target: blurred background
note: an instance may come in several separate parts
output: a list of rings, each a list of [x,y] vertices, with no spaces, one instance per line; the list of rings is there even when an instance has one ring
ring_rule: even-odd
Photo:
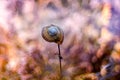
[[[120,0],[0,0],[0,80],[60,80],[59,71],[58,52],[56,43],[51,43],[47,42],[42,38],[41,33],[42,28],[49,25],[53,24],[58,26],[63,29],[64,33],[64,40],[61,46],[61,51],[63,59],[62,60],[63,76],[62,80],[119,80],[120,78],[120,21]],[[109,68],[109,70],[105,70],[107,64],[112,64],[112,67]],[[109,60],[112,59],[112,62]]]

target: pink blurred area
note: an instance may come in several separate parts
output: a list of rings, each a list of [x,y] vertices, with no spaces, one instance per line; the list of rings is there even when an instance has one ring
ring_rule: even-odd
[[[120,14],[120,0],[110,0],[112,1],[106,0],[0,0],[0,80],[4,79],[7,80],[59,80],[59,65],[58,58],[56,54],[58,53],[57,46],[55,43],[51,43],[47,42],[42,38],[41,33],[42,28],[49,25],[53,24],[59,26],[64,32],[64,41],[61,46],[61,51],[63,58],[62,63],[64,80],[80,80],[81,74],[92,73],[100,72],[102,65],[108,64],[108,58],[112,57],[115,63],[120,63],[120,18],[119,20]],[[117,68],[115,68],[114,72],[117,73],[116,78],[113,77],[112,80],[120,79],[117,75],[120,74],[120,65],[117,65]]]

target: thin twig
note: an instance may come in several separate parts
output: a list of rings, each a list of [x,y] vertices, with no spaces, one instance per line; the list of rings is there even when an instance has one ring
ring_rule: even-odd
[[[61,60],[62,58],[60,50],[60,45],[58,43],[58,49],[59,53],[58,57],[59,57],[60,69],[60,80],[61,80],[62,76],[62,67]]]

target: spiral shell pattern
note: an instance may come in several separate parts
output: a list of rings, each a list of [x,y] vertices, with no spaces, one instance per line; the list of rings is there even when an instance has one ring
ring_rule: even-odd
[[[64,34],[62,30],[62,29],[55,25],[49,25],[51,26],[47,26],[42,29],[42,36],[46,41],[50,42],[54,42],[60,44],[62,44],[64,38]]]

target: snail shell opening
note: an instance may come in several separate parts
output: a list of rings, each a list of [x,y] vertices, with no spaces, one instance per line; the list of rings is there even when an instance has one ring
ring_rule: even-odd
[[[62,29],[57,26],[53,25],[49,25],[51,26],[47,26],[42,29],[42,36],[46,41],[50,42],[54,42],[60,44],[62,44],[64,38],[64,34]]]

